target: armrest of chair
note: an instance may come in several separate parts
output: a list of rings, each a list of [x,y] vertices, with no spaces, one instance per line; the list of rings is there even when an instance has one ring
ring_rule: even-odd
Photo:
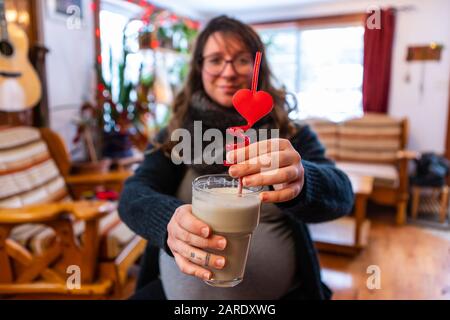
[[[409,150],[399,150],[397,153],[397,160],[413,160],[418,159],[420,155],[418,152]]]
[[[122,183],[129,177],[133,174],[131,171],[111,171],[113,172],[101,173],[83,174],[73,175],[69,175],[65,177],[66,183],[73,186],[80,185],[95,185],[109,183]]]
[[[407,197],[408,189],[408,162],[411,160],[418,159],[419,157],[419,153],[414,151],[406,150],[399,150],[397,153],[397,159],[399,171],[399,189],[403,197]]]
[[[68,213],[80,220],[90,220],[101,217],[117,208],[114,204],[102,201],[77,201],[75,202],[66,202],[47,204],[32,205],[19,208],[8,208],[0,209],[0,223],[6,224],[36,223],[49,221],[57,219],[60,215]]]
[[[79,199],[83,198],[85,192],[94,192],[98,187],[116,191],[119,194],[122,190],[125,180],[133,174],[133,172],[129,170],[123,170],[121,171],[114,171],[103,173],[94,173],[78,174],[65,176],[65,181],[69,189],[71,194],[74,199]]]

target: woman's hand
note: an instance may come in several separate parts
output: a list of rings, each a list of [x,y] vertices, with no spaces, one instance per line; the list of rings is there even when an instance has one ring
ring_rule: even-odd
[[[289,140],[285,139],[271,139],[253,143],[245,147],[234,150],[227,153],[227,163],[236,163],[229,168],[230,177],[243,177],[243,186],[262,186],[273,185],[275,191],[270,191],[262,192],[260,196],[263,202],[282,202],[290,200],[296,197],[302,190],[304,183],[304,169],[301,162],[301,156],[293,147]]]
[[[174,256],[177,265],[183,273],[194,276],[204,280],[209,280],[211,277],[211,272],[203,267],[210,267],[218,269],[222,269],[225,264],[224,257],[208,253],[201,249],[206,249],[223,250],[226,245],[226,238],[216,235],[211,235],[211,228],[192,214],[192,205],[189,204],[178,207],[172,217],[167,227],[168,235],[167,243]]]

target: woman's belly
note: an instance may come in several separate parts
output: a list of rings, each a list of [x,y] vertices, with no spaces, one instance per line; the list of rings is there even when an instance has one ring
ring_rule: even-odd
[[[167,299],[192,299],[196,300],[211,299],[278,299],[287,293],[296,283],[296,263],[295,248],[291,230],[282,219],[275,222],[261,222],[252,237],[248,259],[243,281],[239,285],[229,288],[216,288],[208,285],[198,278],[181,273],[173,258],[161,250],[159,262],[161,278]]]

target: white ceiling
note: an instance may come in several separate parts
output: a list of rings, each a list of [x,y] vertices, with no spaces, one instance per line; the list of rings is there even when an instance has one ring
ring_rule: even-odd
[[[343,0],[152,0],[151,2],[159,6],[169,8],[199,18],[205,18],[220,14],[237,14],[241,15],[246,13],[266,11],[270,12],[270,10],[285,7],[296,7],[331,2],[337,2]]]

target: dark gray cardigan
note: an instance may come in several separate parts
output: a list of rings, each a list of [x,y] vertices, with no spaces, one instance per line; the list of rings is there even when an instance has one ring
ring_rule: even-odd
[[[315,249],[308,230],[306,223],[318,223],[338,218],[350,212],[353,205],[353,196],[351,184],[347,176],[341,171],[335,167],[334,163],[325,157],[325,149],[320,143],[315,133],[307,126],[298,126],[298,133],[289,140],[302,157],[302,162],[305,172],[305,182],[302,191],[296,198],[284,203],[277,203],[287,217],[288,222],[293,231],[297,254],[299,275],[302,280],[302,297],[313,299],[330,299],[331,291],[321,282],[320,269]],[[120,218],[136,233],[148,240],[147,257],[151,256],[153,261],[146,261],[147,268],[142,270],[145,274],[140,276],[147,281],[157,276],[158,261],[156,253],[159,247],[165,249],[168,254],[172,254],[166,244],[167,236],[167,225],[177,207],[185,203],[177,199],[174,195],[184,175],[186,166],[182,164],[177,166],[159,150],[147,155],[135,174],[126,181],[119,205]]]

